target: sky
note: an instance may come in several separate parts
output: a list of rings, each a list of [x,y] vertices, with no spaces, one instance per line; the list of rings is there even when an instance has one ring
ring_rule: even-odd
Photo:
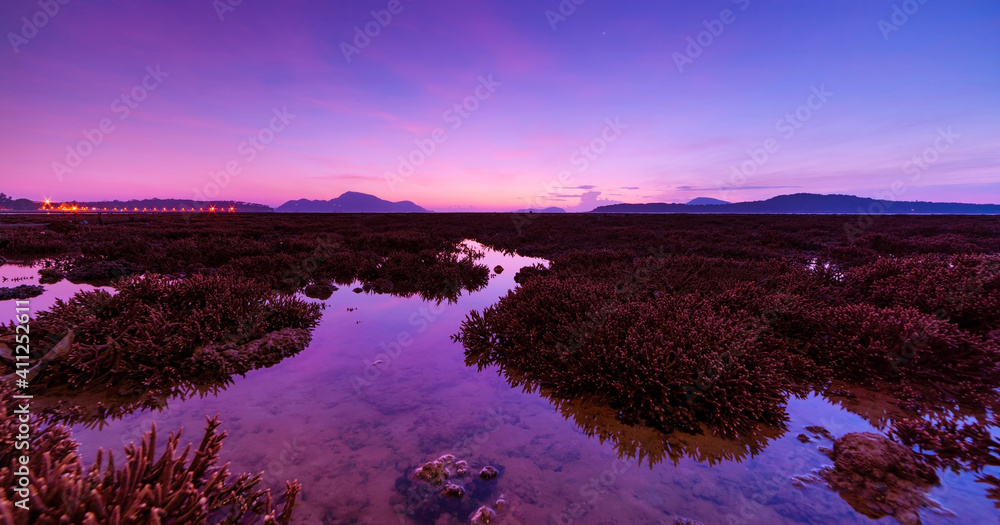
[[[393,201],[410,200],[435,211],[497,211],[555,206],[578,212],[612,202],[684,202],[699,196],[742,202],[797,192],[849,194],[890,199],[1000,203],[1000,3],[995,0],[841,0],[836,3],[768,0],[638,1],[586,0],[181,0],[161,1],[6,0],[0,7],[0,145],[0,191],[16,197],[53,201],[148,198],[250,201],[276,206],[294,198],[327,199],[355,190]]]

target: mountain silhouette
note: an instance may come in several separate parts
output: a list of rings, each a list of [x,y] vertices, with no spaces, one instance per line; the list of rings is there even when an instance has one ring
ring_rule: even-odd
[[[381,199],[375,196],[358,192],[348,191],[336,198],[328,200],[312,200],[304,199],[289,201],[278,207],[275,211],[280,212],[334,213],[423,213],[429,211],[409,201],[393,202]]]
[[[619,204],[598,207],[590,213],[724,213],[747,214],[1000,214],[1000,205],[993,204],[940,203],[917,201],[899,201],[879,200],[848,195],[826,195],[803,193],[777,196],[766,200],[705,206],[701,205],[663,203],[633,204]]]
[[[515,213],[521,214],[530,213],[566,213],[565,209],[558,207],[548,207],[546,208],[533,208],[517,210]]]
[[[688,205],[716,205],[731,204],[730,202],[722,200],[712,198],[704,197],[698,197],[686,203]]]

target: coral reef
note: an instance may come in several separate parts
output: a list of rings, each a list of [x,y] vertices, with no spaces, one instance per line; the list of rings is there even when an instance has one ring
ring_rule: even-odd
[[[83,462],[67,427],[57,424],[50,425],[31,435],[28,469],[30,498],[26,509],[14,504],[22,499],[14,490],[0,492],[0,520],[11,525],[78,523],[88,524],[207,523],[249,523],[288,524],[300,485],[295,482],[288,483],[280,507],[276,506],[269,491],[260,489],[262,475],[243,474],[233,477],[225,465],[219,465],[219,456],[226,434],[217,430],[220,424],[217,418],[209,418],[201,443],[192,451],[192,445],[181,448],[181,431],[168,437],[165,450],[157,457],[157,435],[155,427],[143,436],[140,445],[130,444],[125,449],[125,461],[116,465],[113,454],[99,451],[95,462],[88,467]],[[14,445],[18,419],[11,415],[15,408],[10,389],[1,383],[4,417],[0,422],[0,482],[6,487],[15,487],[15,472],[21,464]]]
[[[319,307],[293,298],[278,296],[262,283],[231,277],[197,275],[184,279],[147,275],[118,281],[115,295],[103,290],[78,293],[66,302],[60,300],[48,311],[38,313],[32,324],[32,391],[53,399],[71,400],[92,393],[105,394],[139,392],[148,397],[204,385],[227,384],[233,375],[272,365],[304,349],[320,316]],[[12,344],[13,324],[0,328],[0,349]],[[0,368],[12,374],[13,366],[0,359]],[[65,405],[58,411],[65,416],[71,412]]]
[[[25,284],[14,287],[0,287],[0,300],[25,299],[41,295],[44,291],[44,287],[39,285],[29,285]]]

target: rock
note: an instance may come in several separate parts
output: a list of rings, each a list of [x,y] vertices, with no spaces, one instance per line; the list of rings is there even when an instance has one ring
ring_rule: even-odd
[[[12,288],[8,287],[0,287],[0,300],[20,299],[21,300],[26,299],[40,295],[44,292],[44,287],[39,285],[20,285]]]
[[[491,466],[486,466],[481,470],[479,475],[481,479],[486,480],[490,480],[495,479],[498,475],[497,469]]]
[[[449,482],[444,485],[440,493],[442,497],[453,498],[462,498],[466,493],[465,489],[461,486],[454,483]]]
[[[798,440],[803,443],[807,443],[812,442],[810,438],[804,434],[799,434],[797,437]]]
[[[891,516],[904,525],[916,525],[920,523],[919,512],[920,508],[935,506],[927,497],[928,489],[940,483],[936,471],[924,462],[919,455],[906,447],[878,434],[864,432],[848,434],[835,441],[831,456],[835,467],[821,470],[820,474],[835,491],[857,511],[873,519]]]
[[[502,274],[504,270],[502,266],[498,265],[494,268],[494,271],[497,275]]]
[[[498,495],[498,483],[482,481],[474,476],[469,476],[471,469],[468,461],[457,459],[453,454],[444,454],[417,467],[407,468],[405,473],[396,480],[394,493],[390,498],[390,504],[399,515],[409,517],[414,523],[469,523],[470,517],[479,516],[479,520],[471,523],[493,523],[497,514],[491,507],[494,501],[499,506],[507,506],[503,494]],[[497,468],[489,467],[483,471],[494,473],[493,478],[500,474]],[[490,512],[477,510],[485,508]],[[464,480],[455,479],[467,476]]]
[[[454,456],[450,454],[445,454],[434,460],[428,462],[421,466],[415,473],[417,479],[439,486],[451,477],[452,471],[456,465]]]
[[[482,505],[472,516],[470,522],[471,525],[487,525],[493,523],[496,519],[496,512],[488,507]]]

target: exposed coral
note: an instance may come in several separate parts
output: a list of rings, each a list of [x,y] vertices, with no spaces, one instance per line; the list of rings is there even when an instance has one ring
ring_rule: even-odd
[[[109,284],[117,279],[141,273],[141,266],[122,260],[108,260],[86,258],[73,262],[65,278],[74,283]]]
[[[59,269],[55,267],[47,267],[39,270],[40,277],[39,282],[42,284],[52,284],[60,282],[65,278],[65,274]]]
[[[233,478],[226,465],[219,466],[219,456],[226,434],[217,430],[220,424],[216,417],[207,421],[205,434],[192,455],[192,444],[180,449],[181,431],[168,437],[165,449],[157,459],[157,435],[155,427],[143,435],[140,445],[131,444],[125,448],[125,462],[116,467],[113,454],[108,451],[106,464],[103,450],[98,452],[96,461],[88,467],[83,462],[67,427],[57,424],[47,426],[31,435],[28,486],[31,495],[22,506],[14,504],[22,499],[14,490],[0,491],[0,521],[13,525],[75,523],[91,524],[204,523],[251,523],[286,524],[291,522],[292,509],[301,486],[295,482],[288,483],[280,508],[273,502],[269,490],[259,488],[263,475],[242,474]],[[14,444],[18,426],[11,389],[1,384],[4,417],[0,422],[0,482],[6,487],[20,486],[15,481],[15,473],[21,464]]]
[[[103,290],[78,293],[67,302],[59,301],[50,310],[38,313],[32,321],[32,391],[46,396],[70,400],[91,390],[102,393],[136,391],[154,395],[199,385],[225,384],[234,375],[274,364],[302,350],[310,341],[310,332],[320,317],[319,308],[293,298],[277,296],[261,283],[230,277],[193,276],[184,280],[147,275],[118,282],[116,295]],[[0,328],[0,345],[15,332],[12,324]]]
[[[25,299],[41,295],[44,291],[44,287],[39,285],[29,285],[25,284],[14,287],[0,287],[0,300]]]
[[[850,433],[835,441],[831,457],[834,462],[834,467],[822,470],[820,474],[855,510],[873,519],[892,516],[905,525],[920,524],[919,509],[932,505],[926,492],[940,481],[934,469],[929,466],[916,454],[906,447],[877,434],[869,433]]]
[[[770,351],[738,314],[722,310],[694,296],[665,296],[644,301],[616,299],[613,287],[579,279],[545,279],[531,279],[482,313],[472,312],[455,338],[467,348],[467,361],[481,368],[498,364],[513,385],[542,388],[556,397],[571,398],[583,395],[605,399],[626,424],[642,422],[661,429],[700,432],[704,423],[713,431],[730,437],[752,432],[761,425],[780,425],[788,418],[784,410],[785,392],[793,387],[787,373],[792,362],[786,353]]]
[[[326,283],[313,283],[303,288],[303,293],[308,297],[321,300],[329,299],[338,288],[332,284]]]

